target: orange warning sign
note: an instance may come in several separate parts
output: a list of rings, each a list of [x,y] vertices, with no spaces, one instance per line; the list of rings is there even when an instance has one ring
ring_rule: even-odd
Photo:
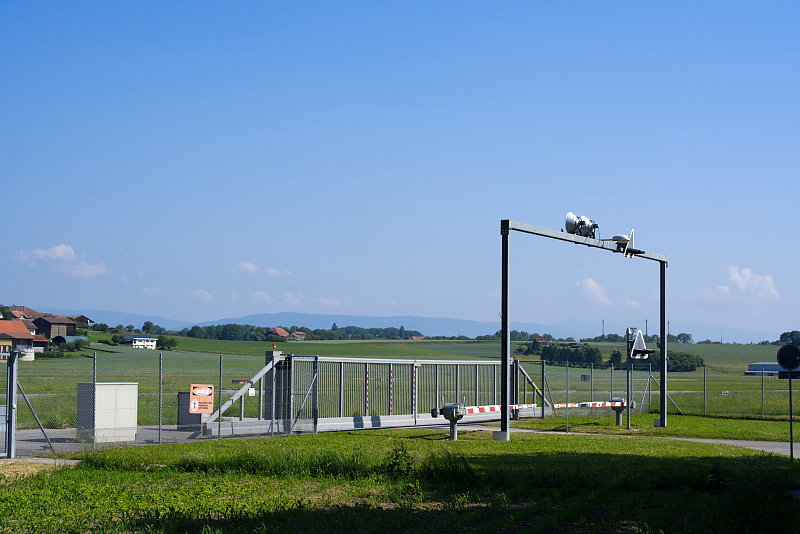
[[[189,405],[189,413],[194,414],[210,414],[213,412],[214,398],[214,386],[205,384],[193,384],[190,386]]]

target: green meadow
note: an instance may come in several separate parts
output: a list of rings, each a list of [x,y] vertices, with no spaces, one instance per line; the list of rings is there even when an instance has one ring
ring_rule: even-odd
[[[305,532],[437,532],[445,531],[500,532],[791,532],[800,518],[800,505],[789,493],[800,488],[800,469],[781,457],[727,446],[639,437],[513,433],[512,442],[494,442],[489,431],[461,431],[457,442],[447,440],[447,429],[413,429],[330,433],[271,439],[238,439],[179,445],[121,448],[76,454],[80,465],[26,477],[7,477],[0,482],[0,532],[53,533],[186,533]]]

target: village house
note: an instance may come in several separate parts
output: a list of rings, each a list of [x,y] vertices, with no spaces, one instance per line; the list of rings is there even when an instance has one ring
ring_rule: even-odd
[[[144,334],[128,334],[124,336],[124,344],[130,344],[132,348],[142,348],[155,350],[157,346],[157,339],[156,337]]]
[[[287,332],[284,328],[280,327],[271,328],[268,332],[268,334],[274,334],[280,336],[283,340],[288,341],[303,341],[307,338],[307,333],[300,331],[296,331],[291,333]]]
[[[49,344],[46,338],[31,332],[28,326],[22,320],[0,320],[0,359],[6,360],[12,351],[17,351],[26,353],[41,352],[48,349]]]

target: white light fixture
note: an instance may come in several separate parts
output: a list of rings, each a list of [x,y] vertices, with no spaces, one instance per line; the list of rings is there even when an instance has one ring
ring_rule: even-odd
[[[632,359],[647,359],[649,354],[655,352],[654,350],[648,349],[646,347],[643,335],[641,330],[638,330],[636,336],[632,349],[631,354]]]
[[[567,233],[587,237],[595,238],[595,230],[599,228],[599,225],[586,216],[577,216],[572,212],[568,212],[565,221],[565,229]]]

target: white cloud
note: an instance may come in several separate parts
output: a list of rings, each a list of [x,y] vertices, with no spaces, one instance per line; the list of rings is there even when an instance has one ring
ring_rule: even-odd
[[[288,305],[295,307],[301,307],[304,296],[302,292],[295,293],[290,291],[286,291],[283,296],[283,302]]]
[[[235,272],[250,274],[254,274],[258,272],[258,267],[253,263],[247,260],[243,260],[237,264],[235,268]]]
[[[192,292],[192,296],[193,296],[199,300],[210,303],[214,300],[211,294],[207,291],[203,289],[199,289]]]
[[[287,276],[287,277],[292,275],[292,272],[287,270],[282,271],[278,269],[274,268],[265,268],[264,271],[268,276],[274,277]]]
[[[30,251],[19,251],[17,258],[18,262],[28,263],[34,265],[40,260],[48,260],[72,262],[77,258],[73,248],[69,245],[64,244],[60,244],[47,249],[36,248]]]
[[[90,264],[84,261],[76,263],[67,263],[55,267],[55,269],[70,276],[87,279],[92,279],[106,273],[107,269],[104,263]]]
[[[759,275],[755,274],[748,268],[741,269],[737,266],[732,266],[728,268],[731,284],[749,299],[758,301],[771,300],[776,300],[781,298],[780,293],[776,290],[774,281],[771,275]]]
[[[612,300],[608,297],[604,288],[595,280],[591,278],[587,278],[575,284],[584,296],[597,303],[606,306],[612,306]]]
[[[255,300],[265,302],[270,302],[272,301],[272,297],[268,294],[262,291],[255,291],[252,295]]]
[[[323,306],[331,308],[340,308],[343,306],[344,302],[340,299],[317,298],[315,301]]]
[[[738,298],[750,301],[769,301],[778,300],[782,297],[775,287],[774,281],[771,275],[761,275],[755,274],[748,268],[741,268],[737,266],[728,266],[729,280],[729,285],[720,285],[713,289],[704,289],[699,292],[699,297],[709,301],[718,301],[733,298]]]

